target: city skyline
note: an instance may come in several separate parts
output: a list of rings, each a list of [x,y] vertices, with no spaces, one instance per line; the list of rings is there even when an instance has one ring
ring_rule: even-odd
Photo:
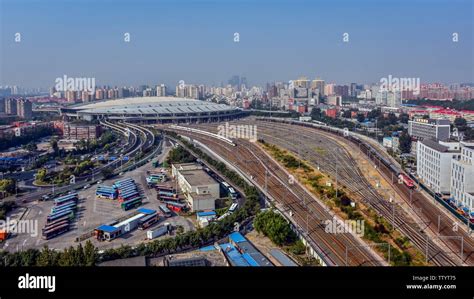
[[[473,70],[471,1],[385,1],[383,7],[375,1],[360,1],[353,3],[346,1],[295,1],[258,2],[238,1],[217,2],[213,1],[157,1],[138,1],[139,5],[130,7],[129,1],[95,1],[92,7],[103,14],[90,13],[90,1],[71,2],[45,1],[12,1],[2,0],[2,66],[0,84],[48,88],[54,85],[54,80],[65,74],[72,77],[94,77],[99,85],[124,86],[163,83],[171,87],[181,80],[191,84],[221,85],[235,74],[247,77],[249,85],[263,86],[268,82],[283,82],[305,75],[310,79],[319,78],[340,84],[357,83],[376,83],[383,77],[390,75],[401,77],[418,77],[423,82],[464,83],[474,81]],[[130,33],[130,42],[124,42],[124,33]],[[141,18],[128,18],[123,16],[138,14]],[[55,14],[55,19],[43,18],[47,14]],[[20,42],[15,42],[16,33],[21,33]],[[458,35],[458,42],[453,42],[453,33]],[[348,33],[348,42],[343,41],[344,33]],[[235,33],[239,33],[239,41],[235,42]],[[123,19],[119,24],[113,22]]]

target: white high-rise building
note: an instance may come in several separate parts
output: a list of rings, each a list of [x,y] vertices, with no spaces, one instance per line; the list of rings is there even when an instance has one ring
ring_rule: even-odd
[[[460,147],[459,142],[439,142],[429,139],[425,139],[425,140],[417,142],[417,174],[421,182],[436,193],[446,194],[450,192],[451,172],[451,167],[452,159],[459,159],[460,155]]]
[[[453,160],[451,170],[451,196],[454,200],[456,204],[460,207],[474,219],[474,143],[460,142],[460,151],[461,155],[459,160]]]
[[[162,97],[166,96],[166,86],[163,84],[161,84],[156,86],[156,95],[160,97],[160,96]]]

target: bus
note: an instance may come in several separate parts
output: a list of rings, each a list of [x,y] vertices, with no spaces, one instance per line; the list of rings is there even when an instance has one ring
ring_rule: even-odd
[[[233,203],[230,207],[228,211],[228,212],[233,213],[236,209],[238,205],[237,203]]]
[[[177,196],[177,194],[173,192],[162,191],[158,191],[158,193],[160,196],[175,197]]]
[[[123,199],[131,197],[139,194],[138,191],[134,190],[135,191],[129,191],[126,193],[120,194],[119,197]]]
[[[69,223],[64,223],[66,224],[42,231],[42,238],[46,240],[53,238],[68,231],[69,231],[70,226]]]
[[[45,227],[49,227],[65,221],[69,222],[70,218],[67,216],[65,217],[63,217],[47,223],[46,222]]]
[[[119,195],[122,195],[133,192],[138,192],[137,188],[129,188],[125,189],[121,189],[119,193]]]
[[[171,192],[176,193],[176,190],[172,187],[160,185],[155,185],[155,190],[159,192],[163,191],[164,192]]]
[[[70,218],[74,217],[74,212],[71,210],[66,210],[66,211],[58,213],[50,214],[47,218],[47,223],[52,222],[59,219],[63,217],[67,217]]]
[[[171,217],[171,212],[166,205],[163,204],[159,205],[159,207],[160,210],[166,218]]]
[[[159,217],[158,213],[154,213],[154,214],[149,215],[139,220],[139,229],[143,230],[158,222],[159,221]]]
[[[163,201],[165,202],[167,207],[172,210],[176,212],[180,212],[188,210],[186,204],[172,201]]]
[[[74,194],[71,194],[60,197],[54,199],[55,204],[59,205],[70,200],[77,200],[77,193],[72,193]]]
[[[115,187],[119,188],[129,183],[133,183],[133,184],[135,183],[133,179],[129,178],[129,179],[122,180],[120,181],[116,181],[114,184]]]
[[[60,226],[66,223],[69,223],[69,221],[68,219],[64,219],[60,221],[51,222],[53,223],[48,223],[44,226],[43,231],[52,229],[53,228]]]
[[[233,200],[237,199],[238,195],[238,193],[233,189],[235,188],[230,187],[229,189],[229,193],[231,197]]]
[[[224,181],[221,183],[226,190],[230,187],[230,185]]]
[[[57,213],[61,211],[63,211],[69,209],[74,209],[78,206],[77,205],[76,203],[71,203],[69,204],[63,205],[56,207],[52,207],[51,209],[51,213]]]
[[[125,201],[121,203],[121,208],[125,211],[126,211],[139,206],[142,204],[142,201],[140,197],[137,198]]]

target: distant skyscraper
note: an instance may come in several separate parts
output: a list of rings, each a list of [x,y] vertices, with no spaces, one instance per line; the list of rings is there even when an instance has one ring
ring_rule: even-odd
[[[17,102],[17,115],[25,119],[31,119],[32,117],[32,104],[29,100],[25,99],[18,99]]]
[[[313,91],[314,92],[317,88],[319,97],[320,98],[324,95],[325,91],[325,81],[320,79],[316,79],[311,82],[311,88]]]
[[[160,97],[162,97],[166,96],[166,86],[163,84],[161,84],[156,86],[156,95]]]
[[[7,98],[5,102],[5,113],[11,115],[17,115],[17,100],[14,98]]]

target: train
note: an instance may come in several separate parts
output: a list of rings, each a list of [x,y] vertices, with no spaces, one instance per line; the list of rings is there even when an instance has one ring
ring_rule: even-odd
[[[399,180],[405,184],[408,188],[413,189],[415,188],[415,184],[413,180],[411,179],[406,175],[402,173],[401,172],[398,176]]]

